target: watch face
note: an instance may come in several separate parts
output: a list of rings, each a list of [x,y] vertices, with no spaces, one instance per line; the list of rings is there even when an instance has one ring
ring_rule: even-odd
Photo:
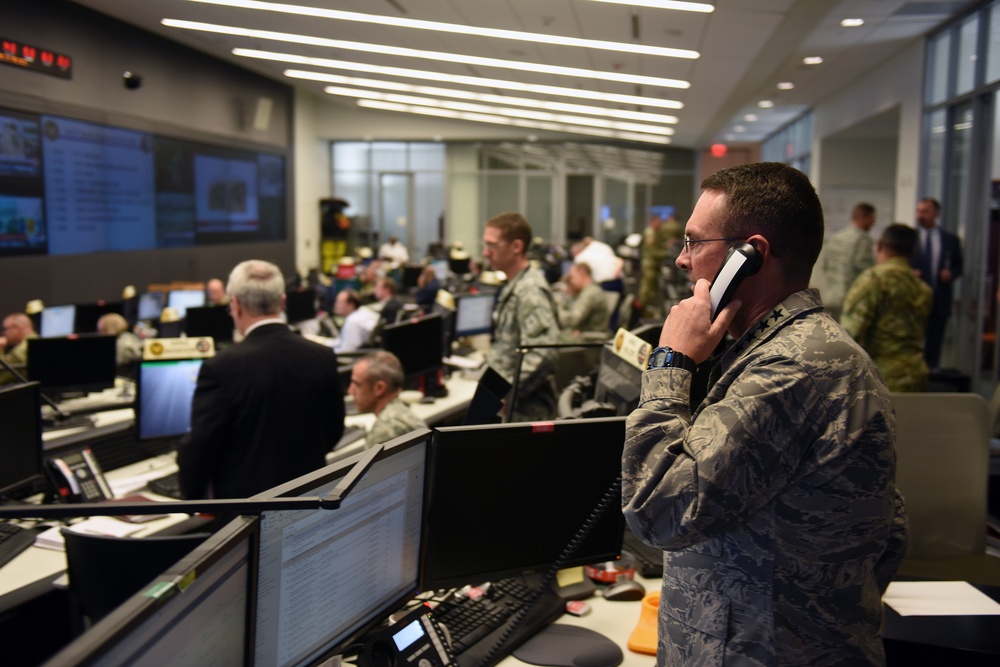
[[[666,360],[670,350],[666,348],[656,348],[651,355],[649,361],[648,368],[662,368]]]

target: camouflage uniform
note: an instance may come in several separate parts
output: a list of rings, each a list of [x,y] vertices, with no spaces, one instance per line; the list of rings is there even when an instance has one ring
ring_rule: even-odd
[[[846,228],[833,235],[825,242],[823,268],[826,279],[827,287],[823,295],[823,302],[833,315],[837,317],[844,301],[845,296],[854,281],[862,271],[874,265],[875,261],[872,246],[872,241],[868,233],[851,224]]]
[[[396,397],[389,402],[381,411],[372,427],[368,432],[365,439],[366,449],[374,445],[383,443],[421,428],[427,428],[427,424],[414,413],[400,398]]]
[[[513,385],[517,371],[518,347],[522,345],[558,343],[559,327],[556,308],[551,291],[542,273],[529,267],[518,273],[500,292],[494,317],[494,332],[492,344],[485,362]],[[528,421],[552,419],[556,416],[556,398],[554,378],[557,349],[535,349],[525,354],[521,366],[517,401],[510,421]]]
[[[692,416],[688,403],[692,374],[680,368],[644,372],[639,407],[628,417],[623,464],[623,506],[630,529],[643,540],[665,550],[657,664],[662,665],[834,665],[885,664],[880,631],[881,596],[905,553],[906,525],[902,500],[895,488],[894,416],[887,391],[868,357],[825,312],[814,290],[791,295],[737,341],[713,370],[710,392]]]
[[[25,368],[28,358],[28,341],[29,339],[38,337],[36,333],[28,333],[20,343],[12,347],[5,352],[1,353],[4,361],[13,366],[23,375],[28,375]],[[0,366],[0,385],[12,383],[15,381],[15,377],[8,371]]]
[[[847,294],[840,320],[843,327],[871,356],[889,389],[898,392],[924,391],[928,380],[928,368],[924,358],[924,336],[933,301],[933,293],[930,287],[913,273],[906,258],[894,257],[861,273]]]
[[[672,255],[668,249],[668,242],[672,239],[681,239],[683,235],[683,228],[674,220],[665,222],[657,228],[647,227],[643,234],[643,240],[640,261],[640,272],[641,276],[638,297],[648,315],[663,313],[663,298],[660,288],[660,270],[664,260],[668,259]]]
[[[573,300],[569,309],[560,309],[560,319],[563,329],[571,331],[576,330],[584,332],[600,332],[609,333],[610,314],[608,300],[603,289],[594,283],[589,283]]]

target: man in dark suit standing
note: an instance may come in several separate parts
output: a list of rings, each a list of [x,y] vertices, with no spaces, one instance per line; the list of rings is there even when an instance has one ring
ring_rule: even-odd
[[[345,409],[336,356],[331,349],[309,341],[292,332],[279,317],[284,307],[284,278],[276,265],[251,259],[236,266],[230,275],[227,289],[233,321],[245,340],[202,363],[192,403],[192,426],[190,436],[179,446],[178,461],[181,490],[186,498],[214,497],[218,498],[247,497],[326,465],[325,454],[333,449],[343,433]]]
[[[946,325],[951,313],[953,297],[953,281],[962,276],[963,262],[961,245],[957,236],[937,226],[940,213],[940,204],[935,198],[925,197],[918,202],[916,213],[919,236],[918,250],[912,257],[910,263],[913,268],[919,270],[919,277],[933,289],[933,304],[927,328],[924,352],[929,369],[940,367],[940,356]]]

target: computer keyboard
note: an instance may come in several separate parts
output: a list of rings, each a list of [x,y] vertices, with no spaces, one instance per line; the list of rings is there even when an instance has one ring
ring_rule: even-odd
[[[47,432],[77,428],[93,428],[95,423],[91,416],[83,414],[76,414],[72,415],[68,415],[64,418],[57,417],[43,422],[43,432]]]
[[[30,547],[34,543],[35,537],[34,531],[9,522],[0,522],[0,567],[12,560],[21,553]]]
[[[180,491],[178,472],[175,472],[159,478],[149,480],[147,483],[149,490],[159,495],[177,499],[182,499],[181,489]]]
[[[636,569],[644,578],[659,579],[663,577],[663,554],[661,550],[644,543],[627,528],[625,528],[622,551],[626,551],[635,558]]]
[[[432,615],[435,620],[447,628],[452,640],[452,650],[458,663],[464,667],[473,667],[494,665],[525,641],[558,618],[565,611],[565,601],[550,589],[542,593],[509,634],[502,646],[494,650],[497,640],[507,633],[508,621],[522,608],[537,589],[538,577],[505,579],[492,583],[481,597],[475,598],[460,592],[452,594],[436,607]]]

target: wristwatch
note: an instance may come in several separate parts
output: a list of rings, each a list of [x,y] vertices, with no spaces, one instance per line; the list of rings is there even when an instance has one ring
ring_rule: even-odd
[[[681,368],[693,373],[697,370],[697,365],[691,358],[667,346],[655,348],[650,355],[647,366],[648,370],[668,368]]]

